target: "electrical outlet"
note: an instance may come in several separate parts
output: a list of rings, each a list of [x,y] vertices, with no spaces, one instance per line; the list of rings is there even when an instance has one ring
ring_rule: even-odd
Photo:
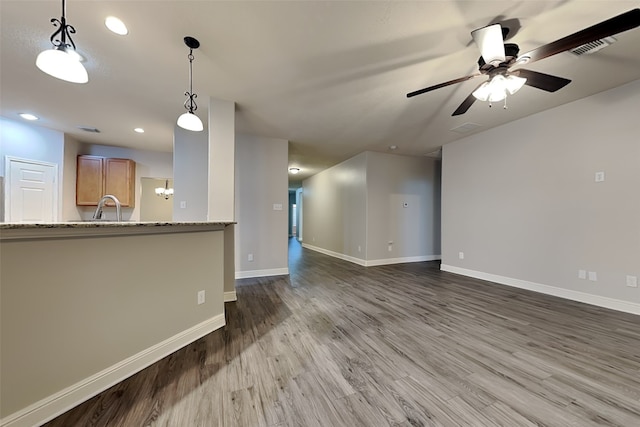
[[[358,246],[358,252],[361,252],[361,246]]]
[[[578,278],[581,279],[586,279],[587,277],[586,270],[581,269],[579,270],[578,271]]]
[[[249,262],[252,262],[254,259],[254,257],[252,253],[248,254],[247,258]]]
[[[459,258],[460,260],[464,259],[464,252],[459,252]]]
[[[206,303],[205,302],[205,290],[202,290],[197,293],[197,301],[198,305]]]
[[[605,172],[601,171],[595,173],[595,182],[601,182],[605,181]]]
[[[185,209],[187,206],[187,202],[185,201],[180,201],[180,207],[181,209]]]
[[[597,274],[598,273],[589,271],[588,274],[588,280],[591,281],[597,281]]]
[[[631,287],[638,287],[638,280],[637,276],[626,275],[626,286]]]

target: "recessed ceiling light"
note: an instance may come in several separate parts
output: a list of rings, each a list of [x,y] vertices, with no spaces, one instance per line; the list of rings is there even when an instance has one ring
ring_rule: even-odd
[[[145,132],[143,128],[135,128],[134,131],[138,133],[143,133]]]
[[[296,174],[300,172],[300,169],[296,167],[291,167],[293,168],[289,168],[289,172],[293,174]]]
[[[33,121],[40,119],[38,117],[32,114],[26,113],[20,113],[19,116],[26,120]]]
[[[119,18],[112,16],[108,16],[105,20],[105,24],[108,29],[113,32],[119,35],[128,35],[128,30],[125,24]]]

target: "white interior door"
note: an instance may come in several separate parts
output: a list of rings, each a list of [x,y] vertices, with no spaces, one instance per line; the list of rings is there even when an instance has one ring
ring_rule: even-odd
[[[53,222],[58,220],[58,194],[56,182],[58,166],[55,164],[11,157],[7,156],[5,165],[6,179],[6,222]]]

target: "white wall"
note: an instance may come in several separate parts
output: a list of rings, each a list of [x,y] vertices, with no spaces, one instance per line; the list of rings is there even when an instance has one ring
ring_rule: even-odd
[[[77,154],[92,155],[114,158],[125,158],[130,159],[136,162],[135,193],[135,204],[134,208],[122,208],[123,219],[138,221],[140,218],[140,205],[142,190],[142,177],[152,177],[169,178],[173,176],[173,155],[169,152],[152,151],[91,144],[80,144],[78,150]],[[80,214],[83,219],[90,219],[95,211],[95,207],[77,207]],[[68,149],[69,154],[67,156],[69,159],[72,149]],[[74,205],[75,203],[75,186],[74,188]],[[75,173],[73,176],[75,181]]]
[[[284,140],[237,134],[236,139],[236,159],[235,168],[236,172],[235,207],[236,214],[235,241],[236,277],[240,278],[288,274],[288,149],[288,141]],[[282,205],[282,210],[274,210],[274,204]],[[253,254],[253,261],[248,261],[248,254]]]
[[[209,144],[208,131],[196,132],[185,130],[175,125],[174,135],[173,169],[174,187],[173,221],[206,221],[208,206],[208,162]],[[181,209],[181,202],[185,203],[185,207]]]
[[[303,230],[304,246],[363,265],[375,265],[440,259],[439,229],[439,199],[440,173],[438,161],[432,158],[403,156],[383,153],[365,152],[311,177],[303,182]]]
[[[58,194],[63,195],[63,184],[64,142],[64,137],[63,133],[38,126],[33,124],[11,120],[0,116],[0,176],[5,177],[5,157],[9,156],[58,164]],[[58,203],[59,208],[58,217],[61,218],[63,211],[63,203]]]
[[[640,80],[629,84],[507,124],[444,146],[443,151],[442,222],[443,269],[640,314],[640,288],[626,287],[626,275],[640,276],[640,128],[638,122],[640,107]],[[580,269],[597,272],[597,281],[578,279]],[[595,183],[594,176],[597,171],[605,172],[605,182]],[[459,259],[458,252],[464,252],[464,260]]]

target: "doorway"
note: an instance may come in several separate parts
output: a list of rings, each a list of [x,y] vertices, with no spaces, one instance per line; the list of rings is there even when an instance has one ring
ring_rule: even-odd
[[[297,205],[294,203],[292,206],[292,236],[295,237],[297,236]]]
[[[7,222],[54,222],[58,220],[58,188],[57,184],[58,168],[57,164],[6,156],[5,165],[5,195],[5,213]]]

